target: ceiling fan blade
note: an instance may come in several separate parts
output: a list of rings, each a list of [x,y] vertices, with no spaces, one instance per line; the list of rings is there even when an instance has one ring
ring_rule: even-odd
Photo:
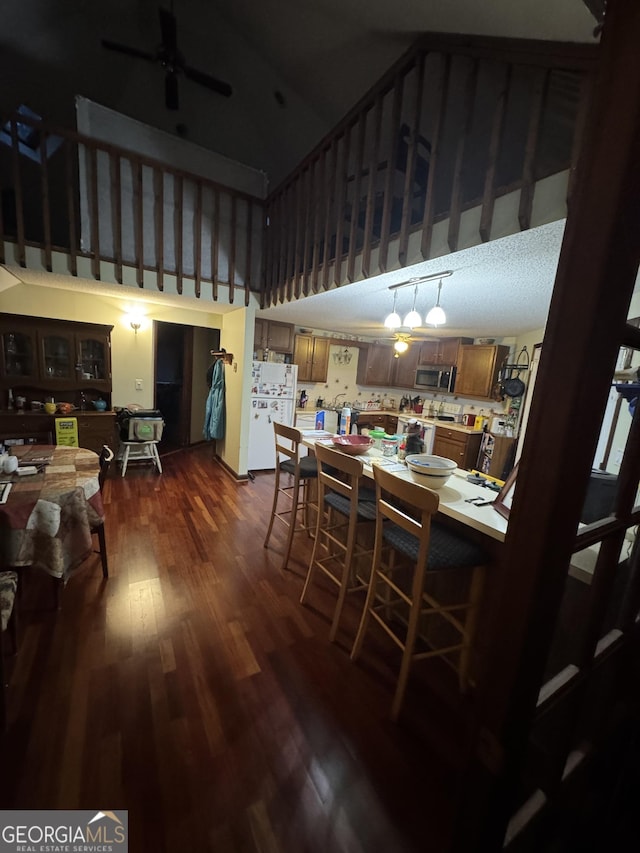
[[[105,39],[101,39],[102,47],[131,56],[149,61],[156,61],[156,57],[155,55],[142,50]]]
[[[159,7],[159,15],[163,49],[171,55],[177,54],[177,25],[175,16],[169,10]]]
[[[177,73],[170,71],[168,71],[165,76],[165,102],[167,109],[174,110],[179,110],[178,87]]]
[[[206,87],[219,94],[228,97],[232,94],[232,87],[227,83],[217,79],[207,73],[199,71],[186,65],[182,69],[187,78]]]

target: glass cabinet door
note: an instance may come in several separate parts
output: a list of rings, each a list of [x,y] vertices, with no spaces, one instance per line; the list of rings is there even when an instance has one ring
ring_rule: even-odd
[[[68,379],[75,375],[74,369],[75,363],[73,348],[73,337],[44,333],[42,337],[42,346],[44,379]]]
[[[36,364],[36,352],[33,336],[20,332],[2,332],[2,343],[4,374],[7,379],[26,380],[34,379],[37,371]]]
[[[107,338],[89,337],[80,337],[79,342],[80,363],[79,370],[79,379],[86,381],[107,381],[110,377],[109,351]]]

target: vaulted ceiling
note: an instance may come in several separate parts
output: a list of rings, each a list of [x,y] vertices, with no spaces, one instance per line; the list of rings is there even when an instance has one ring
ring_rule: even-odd
[[[305,3],[294,0],[109,0],[86,3],[79,0],[11,0],[3,5],[0,33],[0,109],[4,114],[24,102],[49,121],[74,126],[74,97],[77,93],[160,129],[187,137],[190,141],[267,172],[272,184],[278,182],[328,132],[420,33],[434,31],[593,42],[594,18],[582,0],[492,0],[483,4],[473,0],[318,0]],[[164,73],[159,65],[106,50],[100,45],[103,37],[153,54],[160,41],[158,6],[172,7],[178,23],[178,45],[190,65],[231,83],[233,96],[224,98],[183,77],[180,81],[180,109],[175,111],[164,108]]]
[[[285,177],[422,32],[446,32],[593,43],[596,9],[591,13],[583,0],[406,0],[260,0],[16,0],[3,4],[0,38],[0,111],[7,114],[23,102],[51,123],[75,127],[75,95],[81,95],[138,120],[265,172],[273,186]],[[458,271],[443,294],[455,333],[513,335],[545,325],[564,223],[478,247],[466,256],[432,260],[410,274],[427,274],[448,267]],[[407,270],[261,313],[297,323],[375,337],[389,306],[388,285],[407,276]],[[108,39],[153,54],[161,43],[158,7],[174,8],[178,46],[189,65],[230,83],[234,94],[226,98],[182,77],[179,81],[179,110],[165,107],[164,71],[158,64],[103,49],[100,39]],[[433,294],[425,287],[425,306]]]

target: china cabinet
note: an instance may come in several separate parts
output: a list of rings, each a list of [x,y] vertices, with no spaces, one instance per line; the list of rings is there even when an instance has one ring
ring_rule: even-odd
[[[9,409],[11,397],[24,397],[26,407],[49,398],[78,405],[83,398],[89,405],[92,399],[103,397],[110,409],[111,383],[110,337],[112,326],[16,315],[4,315],[0,323],[0,407]]]

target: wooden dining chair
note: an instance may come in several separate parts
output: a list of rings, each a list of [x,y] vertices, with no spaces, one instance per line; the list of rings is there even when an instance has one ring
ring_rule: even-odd
[[[17,653],[17,609],[15,605],[18,582],[18,574],[14,571],[1,571],[0,576],[0,712],[0,732],[6,728],[6,678],[4,665],[5,649],[4,637],[6,632],[10,634],[12,642],[12,654]]]
[[[432,519],[440,506],[437,492],[378,467],[374,467],[377,501],[375,544],[372,573],[363,614],[351,654],[353,661],[358,658],[372,617],[403,652],[391,714],[392,719],[397,719],[403,702],[411,665],[416,661],[432,657],[441,657],[457,671],[460,690],[465,691],[468,686],[470,654],[487,559],[484,550],[473,541],[457,534]],[[460,573],[466,577],[448,577]]]
[[[376,503],[360,499],[360,485],[363,474],[363,464],[361,460],[316,442],[314,450],[317,459],[318,507],[314,546],[300,602],[304,604],[317,572],[323,573],[338,589],[338,595],[334,609],[329,636],[331,643],[335,640],[347,593],[366,590],[371,564],[372,547],[357,540],[362,525],[372,525],[376,519]]]
[[[98,549],[92,552],[100,555],[103,578],[107,579],[109,575],[107,551],[104,524],[104,520],[92,526],[90,531],[92,536],[96,535],[98,539]],[[110,465],[114,459],[114,452],[105,444],[99,456],[99,468],[98,481],[101,493],[103,490],[104,484],[107,477]],[[64,578],[53,577],[55,602],[56,610],[61,608],[62,594],[64,587]]]
[[[274,421],[273,425],[274,429],[276,460],[274,494],[269,523],[263,547],[268,547],[275,519],[287,526],[287,536],[281,568],[287,568],[295,532],[311,532],[310,513],[316,505],[311,495],[309,482],[317,477],[317,469],[315,457],[301,455],[301,445],[302,435],[300,430]],[[283,477],[288,477],[287,481],[283,482]]]
[[[108,578],[108,564],[104,524],[104,520],[91,528],[91,535],[97,535],[99,544],[99,550],[94,553],[99,553],[101,558],[103,578]],[[109,467],[114,458],[114,452],[106,445],[104,445],[99,458],[100,469],[98,479],[101,493],[108,474]]]

